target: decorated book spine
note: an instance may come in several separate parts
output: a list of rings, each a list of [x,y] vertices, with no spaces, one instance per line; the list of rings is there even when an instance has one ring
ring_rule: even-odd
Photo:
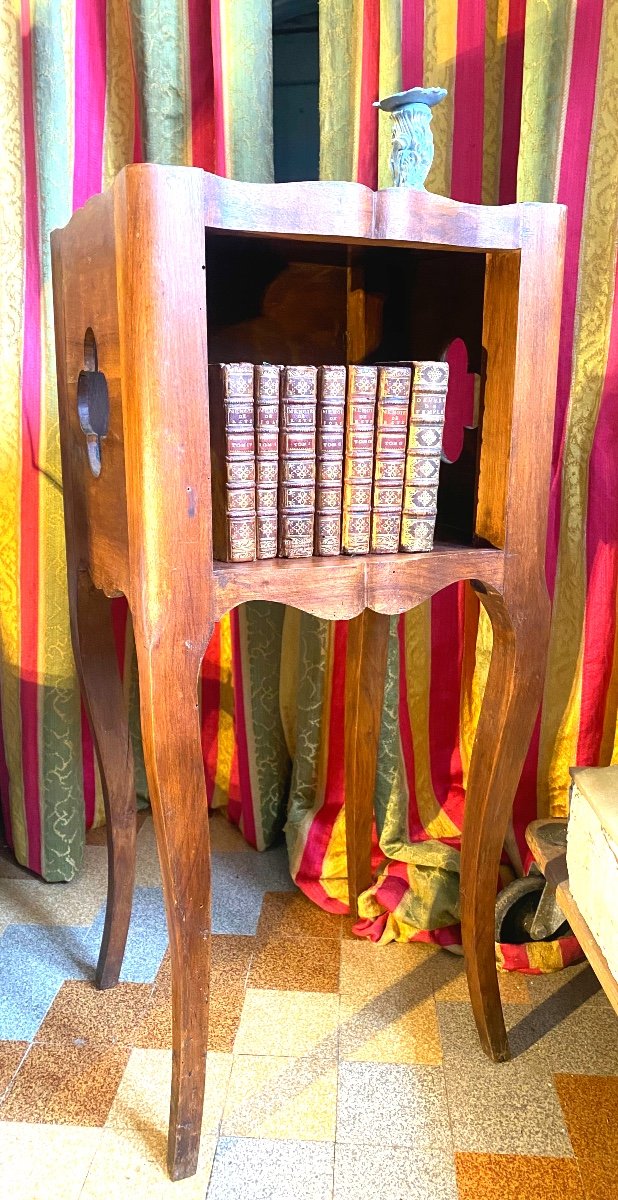
[[[315,553],[319,556],[339,555],[341,548],[341,526],[346,378],[346,366],[331,365],[320,367],[318,375],[317,427],[316,432],[316,504]]]
[[[437,497],[449,367],[445,362],[420,361],[413,363],[413,372],[407,445],[400,546],[402,551],[411,552],[428,551],[432,549],[437,510]]]
[[[367,554],[370,547],[372,483],[373,478],[374,440],[377,376],[377,366],[349,366],[348,371],[346,414],[342,528],[342,549],[345,554]]]
[[[256,483],[257,559],[275,558],[277,554],[278,530],[279,436],[279,416],[280,366],[268,364],[262,364],[255,367],[255,395]]]
[[[380,366],[378,372],[378,389],[371,527],[371,551],[375,553],[397,553],[399,549],[402,513],[402,505],[410,396],[411,370],[410,366]]]
[[[253,365],[248,362],[212,365],[209,369],[209,393],[213,514],[213,554],[216,559],[234,562],[253,561],[256,556],[256,512]]]
[[[314,550],[315,501],[316,409],[317,368],[312,366],[292,366],[282,368],[280,412],[280,424],[279,539],[279,556],[286,558],[312,557]]]

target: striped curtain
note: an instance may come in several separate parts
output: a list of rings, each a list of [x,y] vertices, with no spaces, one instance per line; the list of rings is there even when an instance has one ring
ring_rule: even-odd
[[[272,52],[270,0],[6,0],[0,11],[0,240],[4,267],[0,301],[0,588],[0,792],[4,830],[21,862],[50,880],[71,879],[81,862],[85,825],[101,819],[101,794],[88,730],[81,711],[69,637],[52,316],[49,231],[67,222],[73,210],[107,185],[126,163],[143,160],[194,165],[245,179],[272,179]],[[204,664],[202,707],[210,800],[214,804],[237,794],[239,783],[233,731],[232,632],[229,618],[217,629]],[[132,712],[136,715],[134,655],[125,605],[117,604],[115,616],[118,650]],[[144,789],[139,737],[135,735],[139,778]]]
[[[51,879],[70,878],[79,865],[85,824],[100,818],[100,790],[78,698],[68,639],[47,234],[131,159],[192,163],[242,178],[269,179],[272,159],[270,3],[253,0],[15,0],[0,15],[1,234],[7,281],[0,294],[2,440],[0,444],[0,570],[1,691],[0,790],[4,823],[20,860]],[[321,174],[387,185],[388,122],[370,106],[377,96],[421,81],[448,87],[449,97],[434,113],[436,157],[428,185],[435,192],[477,202],[557,199],[570,205],[547,567],[554,607],[545,699],[519,789],[509,849],[513,868],[522,869],[524,825],[535,815],[566,809],[569,764],[617,760],[618,673],[616,638],[616,343],[614,313],[617,205],[618,5],[609,0],[320,0]],[[308,896],[335,912],[346,908],[343,712],[346,628],[266,604],[252,604],[220,623],[205,658],[202,692],[203,742],[210,804],[224,803],[251,843],[264,848],[285,825],[292,875]],[[376,798],[378,883],[364,899],[365,934],[376,939],[421,937],[457,942],[459,840],[468,763],[491,648],[489,631],[468,588],[456,587],[392,624]],[[131,629],[119,604],[115,624],[127,695],[135,701]]]
[[[537,815],[566,813],[570,765],[615,762],[618,671],[616,638],[618,353],[616,286],[616,240],[618,213],[618,5],[608,0],[324,0],[320,6],[321,171],[324,178],[353,178],[372,186],[388,186],[388,122],[371,107],[375,97],[420,83],[447,87],[449,98],[434,111],[435,160],[427,185],[432,191],[469,202],[558,201],[569,205],[568,233],[546,573],[554,605],[544,701],[517,794],[509,848],[512,868],[521,870],[525,854],[524,827]],[[392,625],[375,810],[383,862],[376,885],[361,899],[364,935],[375,940],[422,938],[457,943],[459,842],[468,765],[491,649],[491,631],[468,587],[453,586]],[[332,788],[316,795],[312,811],[303,815],[303,853],[314,840],[312,867],[326,893],[345,900],[341,749],[327,714],[340,705],[345,628],[321,632],[327,659],[311,672],[314,693],[321,697],[323,727],[332,731],[326,755]],[[296,880],[305,886],[301,865]]]

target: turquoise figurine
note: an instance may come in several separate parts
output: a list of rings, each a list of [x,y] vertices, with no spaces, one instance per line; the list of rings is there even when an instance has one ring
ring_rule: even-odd
[[[434,145],[431,128],[432,108],[446,97],[448,91],[439,87],[428,88],[416,87],[374,102],[374,106],[390,114],[392,121],[392,134],[393,138],[390,163],[395,187],[406,186],[418,190],[425,190],[425,182],[433,161]]]

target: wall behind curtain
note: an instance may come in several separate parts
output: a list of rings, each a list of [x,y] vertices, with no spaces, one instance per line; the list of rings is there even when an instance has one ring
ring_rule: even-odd
[[[196,165],[244,179],[268,180],[272,177],[271,0],[12,0],[0,12],[0,230],[3,276],[0,298],[0,632],[0,699],[3,736],[0,740],[0,792],[4,828],[20,861],[51,880],[70,879],[81,862],[85,819],[90,825],[100,807],[100,792],[89,734],[81,712],[69,638],[52,319],[49,234],[93,193],[107,186],[123,164],[143,160]],[[204,736],[210,801],[215,802],[239,787],[232,725],[231,626],[229,619],[217,630],[203,667]],[[129,696],[136,691],[126,607],[118,604],[115,616],[118,648]]]

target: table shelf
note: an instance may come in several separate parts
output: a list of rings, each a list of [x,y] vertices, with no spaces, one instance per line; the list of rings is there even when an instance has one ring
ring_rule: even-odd
[[[308,559],[277,559],[238,563],[213,562],[215,619],[247,600],[258,599],[284,603],[321,617],[333,620],[350,619],[369,607],[376,612],[390,615],[407,611],[443,588],[461,579],[473,579],[500,591],[504,574],[504,552],[496,549],[437,543],[431,552],[384,555],[316,557]]]

